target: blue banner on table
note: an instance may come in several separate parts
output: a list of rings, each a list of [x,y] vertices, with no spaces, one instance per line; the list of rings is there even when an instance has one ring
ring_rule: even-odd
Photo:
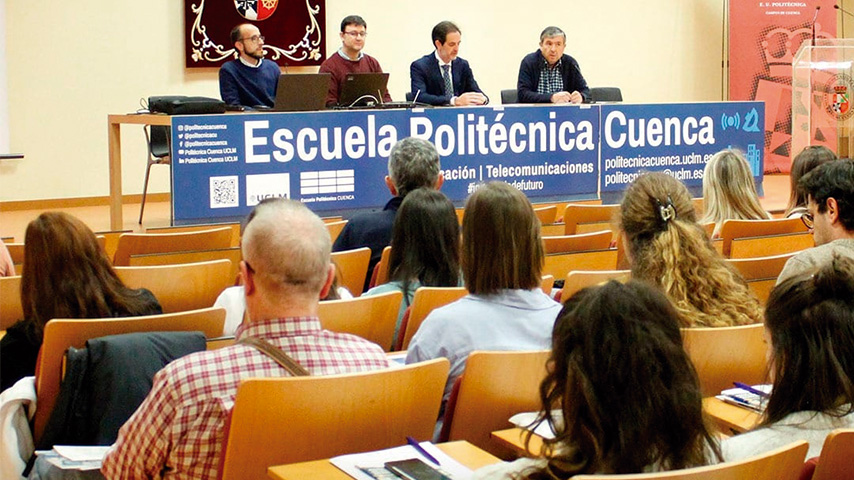
[[[655,105],[602,105],[601,110],[601,192],[622,192],[642,171],[663,171],[681,180],[695,191],[701,186],[705,165],[714,153],[726,148],[735,148],[743,151],[757,183],[761,184],[764,168],[764,105],[760,102],[729,102]]]
[[[467,108],[446,109],[243,114],[174,117],[172,121],[173,169],[173,215],[176,223],[209,222],[243,217],[264,197],[284,197],[299,200],[318,213],[382,207],[391,196],[384,184],[389,152],[397,140],[413,135],[431,141],[439,150],[445,182],[441,190],[454,201],[463,201],[479,182],[502,180],[515,185],[532,199],[595,198],[598,185],[599,108],[561,107]]]

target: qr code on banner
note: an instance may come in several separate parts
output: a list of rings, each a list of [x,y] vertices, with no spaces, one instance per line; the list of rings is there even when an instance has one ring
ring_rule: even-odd
[[[220,177],[210,177],[210,208],[220,208],[239,207],[238,176],[224,176]]]

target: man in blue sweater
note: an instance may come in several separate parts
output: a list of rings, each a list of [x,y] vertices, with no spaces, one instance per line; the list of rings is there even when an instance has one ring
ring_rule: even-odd
[[[519,103],[581,103],[590,98],[590,92],[586,82],[580,71],[578,64],[574,58],[564,53],[566,38],[565,34],[559,27],[549,26],[540,34],[540,49],[524,57],[521,63],[517,83],[518,99]]]
[[[221,67],[219,74],[220,93],[224,102],[229,105],[238,105],[251,108],[258,107],[274,107],[277,84],[281,72],[277,64],[271,61],[264,61],[264,38],[256,26],[248,23],[236,26],[231,32],[231,39],[238,54],[238,58],[226,63]]]

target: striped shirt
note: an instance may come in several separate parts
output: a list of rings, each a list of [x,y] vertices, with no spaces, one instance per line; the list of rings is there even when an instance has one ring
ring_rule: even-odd
[[[171,363],[155,375],[152,390],[137,410],[120,430],[117,441],[104,460],[101,472],[109,479],[163,478],[174,479],[216,479],[225,422],[232,407],[239,382],[248,377],[279,377],[290,375],[273,360],[249,345],[236,344],[225,348],[191,354]],[[387,356],[380,347],[356,336],[322,330],[319,319],[315,317],[297,317],[246,323],[236,330],[236,340],[251,336],[265,339],[283,350],[314,375],[339,374],[388,368]]]

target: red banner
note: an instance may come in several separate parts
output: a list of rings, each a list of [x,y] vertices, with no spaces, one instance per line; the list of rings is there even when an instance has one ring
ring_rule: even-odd
[[[730,0],[729,5],[729,100],[757,100],[765,102],[765,173],[786,173],[790,171],[791,142],[792,60],[802,43],[811,41],[814,17],[815,21],[815,34],[817,38],[836,38],[836,18],[835,1],[828,0],[794,1],[764,1]],[[835,143],[829,147],[835,150]]]
[[[235,50],[230,38],[230,29],[241,23],[251,23],[257,26],[265,37],[266,58],[284,66],[297,66],[320,65],[325,58],[325,0],[185,0],[185,55],[187,68],[215,67],[236,57]]]

